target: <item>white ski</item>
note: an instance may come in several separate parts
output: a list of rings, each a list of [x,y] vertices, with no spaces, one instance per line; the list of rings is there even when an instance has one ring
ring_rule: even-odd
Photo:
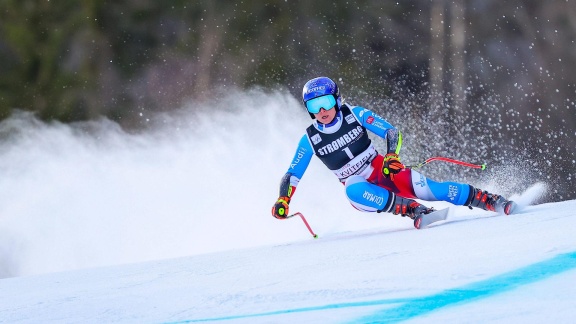
[[[438,210],[428,214],[424,214],[417,216],[414,220],[414,227],[417,229],[421,229],[426,227],[435,222],[441,221],[446,219],[448,215],[449,209],[450,208],[446,208],[444,209]]]

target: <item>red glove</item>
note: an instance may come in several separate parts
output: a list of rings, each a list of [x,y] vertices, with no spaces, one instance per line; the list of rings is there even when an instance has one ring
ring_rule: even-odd
[[[290,199],[289,197],[279,197],[277,201],[272,208],[272,214],[275,218],[280,219],[284,219],[288,216]]]
[[[389,177],[393,182],[394,180],[394,176],[399,173],[399,172],[405,168],[406,167],[402,164],[398,155],[394,153],[389,153],[385,155],[382,168],[382,172],[385,177]]]

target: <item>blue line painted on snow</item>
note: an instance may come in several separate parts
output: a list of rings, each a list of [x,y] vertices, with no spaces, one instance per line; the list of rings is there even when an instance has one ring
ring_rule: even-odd
[[[221,321],[257,317],[288,314],[292,313],[296,313],[327,310],[354,307],[361,307],[382,305],[389,304],[396,304],[409,302],[413,298],[400,298],[398,299],[393,299],[359,302],[355,302],[332,304],[320,306],[299,308],[269,312],[243,315],[235,315],[231,316],[210,318],[172,322],[173,323],[193,323],[200,322]]]
[[[421,298],[417,298],[401,306],[395,308],[383,310],[372,315],[360,318],[352,323],[393,323],[411,319],[432,312],[441,308],[470,302],[485,298],[517,288],[521,286],[545,279],[568,270],[576,268],[576,252],[561,254],[551,259],[530,265],[526,267],[459,288],[447,290],[436,294]]]
[[[289,314],[296,313],[337,309],[383,305],[403,304],[402,305],[377,312],[371,315],[361,317],[350,323],[393,323],[407,320],[424,315],[442,308],[471,302],[515,289],[521,286],[533,283],[563,272],[576,268],[576,252],[559,255],[551,259],[530,265],[526,267],[458,288],[450,289],[430,296],[415,298],[392,299],[358,302],[331,304],[322,306],[299,308],[269,312],[181,321],[175,323],[189,323],[233,320],[238,319]]]

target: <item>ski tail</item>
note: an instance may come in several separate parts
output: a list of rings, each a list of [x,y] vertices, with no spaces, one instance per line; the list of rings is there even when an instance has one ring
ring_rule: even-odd
[[[515,212],[518,208],[518,204],[517,204],[513,201],[509,200],[511,201],[506,202],[506,203],[504,206],[504,210],[503,210],[506,215],[509,215]]]

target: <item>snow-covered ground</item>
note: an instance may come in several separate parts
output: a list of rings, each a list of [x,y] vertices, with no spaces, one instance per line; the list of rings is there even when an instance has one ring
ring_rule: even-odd
[[[576,234],[576,200],[523,207],[516,215],[506,216],[454,206],[447,221],[423,230],[414,230],[411,220],[389,214],[367,214],[354,210],[345,200],[340,183],[317,163],[313,163],[299,186],[290,211],[301,211],[320,238],[314,240],[299,217],[283,221],[271,218],[269,209],[276,198],[279,181],[308,120],[306,115],[286,121],[286,107],[299,107],[294,99],[281,94],[267,95],[264,101],[259,94],[244,97],[239,106],[258,106],[241,114],[218,112],[212,120],[182,111],[182,116],[165,116],[154,133],[128,135],[104,121],[81,129],[63,125],[40,125],[24,116],[0,124],[0,131],[19,126],[21,133],[0,142],[0,278],[0,323],[96,323],[119,322],[147,323],[196,322],[252,323],[362,323],[406,321],[412,323],[573,323],[576,319]],[[514,199],[524,204],[537,199],[547,186],[536,179],[532,188],[514,188]],[[475,185],[496,192],[503,189],[480,183]],[[256,120],[265,121],[257,128],[245,126]],[[435,208],[445,207],[445,203],[431,203]]]
[[[389,216],[378,229],[323,235],[321,231],[318,239],[309,238],[286,244],[263,246],[166,260],[0,280],[0,318],[2,322],[30,322],[102,323],[109,322],[158,323],[175,322],[286,323],[363,323],[408,321],[415,323],[573,323],[576,318],[576,237],[574,233],[576,200],[528,207],[516,215],[492,217],[484,212],[463,216],[456,212],[445,224],[418,231],[412,228],[408,220],[401,225]],[[385,223],[397,223],[394,229]],[[288,222],[299,223],[300,219],[292,219]]]

